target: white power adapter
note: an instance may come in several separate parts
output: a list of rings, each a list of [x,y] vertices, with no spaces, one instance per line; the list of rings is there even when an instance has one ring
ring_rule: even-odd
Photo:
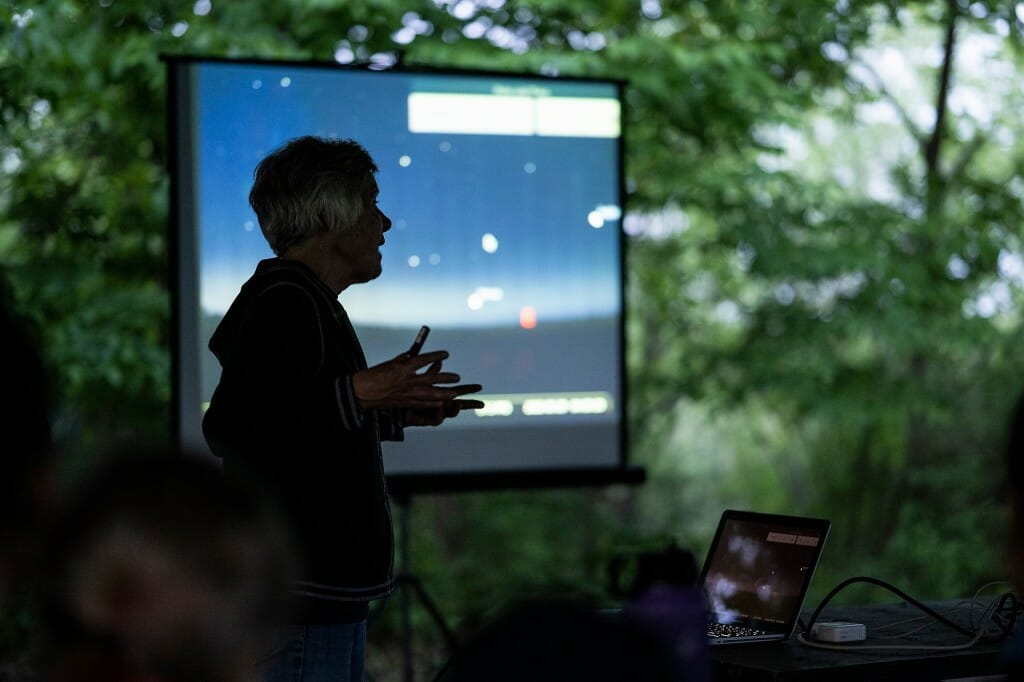
[[[811,630],[811,639],[818,641],[838,643],[858,642],[866,639],[866,627],[860,623],[838,622],[821,622],[814,624]]]

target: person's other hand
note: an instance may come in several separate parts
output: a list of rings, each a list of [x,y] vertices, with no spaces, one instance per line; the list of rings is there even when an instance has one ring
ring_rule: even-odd
[[[441,350],[414,356],[404,353],[392,359],[354,374],[352,378],[353,390],[361,408],[385,408],[432,412],[441,411],[442,416],[447,410],[455,409],[457,403],[479,403],[479,401],[462,401],[458,399],[463,394],[477,392],[482,388],[478,385],[443,386],[460,382],[460,376],[455,373],[441,371],[443,362],[448,356],[448,352]],[[426,371],[419,372],[426,367]]]

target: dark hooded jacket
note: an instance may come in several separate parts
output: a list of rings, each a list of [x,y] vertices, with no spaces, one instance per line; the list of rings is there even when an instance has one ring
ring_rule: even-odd
[[[368,601],[387,595],[393,588],[393,545],[392,526],[380,447],[380,439],[402,440],[402,430],[397,418],[389,411],[359,409],[352,388],[351,375],[367,366],[364,355],[347,315],[334,294],[308,267],[295,261],[270,259],[260,262],[253,276],[245,283],[208,344],[222,366],[222,375],[203,420],[203,432],[213,452],[224,459],[226,473],[239,473],[263,486],[281,505],[298,544],[302,569],[296,588],[298,623],[351,622],[365,617]]]

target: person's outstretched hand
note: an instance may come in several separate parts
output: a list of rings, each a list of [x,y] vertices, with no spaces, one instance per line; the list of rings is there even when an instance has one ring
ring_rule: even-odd
[[[414,356],[404,353],[392,359],[354,374],[352,378],[353,390],[357,400],[362,408],[404,409],[405,422],[412,426],[439,425],[444,419],[456,416],[463,409],[478,409],[485,405],[479,400],[462,400],[460,396],[481,391],[480,384],[444,386],[460,382],[460,376],[455,373],[441,371],[443,362],[448,356],[448,352],[441,350]],[[426,366],[426,371],[420,372]]]
[[[438,407],[420,408],[408,408],[404,410],[403,418],[406,426],[437,426],[447,419],[456,417],[462,409],[478,409],[484,407],[484,402],[472,399],[466,400],[457,397],[446,401]],[[452,387],[452,390],[457,392],[459,396],[480,391],[482,387],[478,384],[467,384]],[[436,376],[440,371],[442,362],[438,361],[431,364],[423,376]]]

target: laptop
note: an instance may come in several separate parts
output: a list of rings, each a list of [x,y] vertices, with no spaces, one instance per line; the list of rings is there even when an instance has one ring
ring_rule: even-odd
[[[726,510],[722,515],[699,579],[699,584],[707,600],[709,613],[708,643],[712,645],[746,642],[784,640],[791,636],[796,626],[808,589],[830,529],[828,520],[744,511]]]

